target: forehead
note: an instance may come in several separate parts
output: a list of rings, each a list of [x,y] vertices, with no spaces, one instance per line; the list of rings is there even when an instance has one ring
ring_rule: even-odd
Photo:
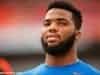
[[[50,9],[47,13],[46,12],[45,19],[52,19],[63,18],[68,20],[69,18],[69,20],[72,19],[72,13],[69,11],[63,9],[53,8],[54,9]]]

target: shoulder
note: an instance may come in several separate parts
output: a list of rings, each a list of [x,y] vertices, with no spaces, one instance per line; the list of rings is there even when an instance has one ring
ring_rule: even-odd
[[[30,70],[28,70],[23,72],[19,72],[15,75],[38,75],[38,74],[41,70],[42,68],[43,70],[44,64],[40,64],[40,65]]]
[[[80,61],[80,65],[83,71],[89,74],[96,75],[100,75],[100,71],[91,65],[82,61]]]

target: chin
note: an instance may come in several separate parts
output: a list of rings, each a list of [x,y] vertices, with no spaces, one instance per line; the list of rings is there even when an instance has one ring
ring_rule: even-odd
[[[60,44],[57,42],[53,43],[48,43],[48,47],[54,47]]]

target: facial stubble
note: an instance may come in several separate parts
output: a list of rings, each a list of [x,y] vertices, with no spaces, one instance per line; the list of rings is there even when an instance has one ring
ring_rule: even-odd
[[[68,37],[64,40],[58,44],[54,46],[51,47],[50,45],[49,47],[47,42],[43,40],[43,37],[41,37],[41,41],[43,48],[43,49],[45,52],[46,53],[47,53],[53,56],[63,56],[67,54],[73,46],[75,41],[75,33],[74,33]]]

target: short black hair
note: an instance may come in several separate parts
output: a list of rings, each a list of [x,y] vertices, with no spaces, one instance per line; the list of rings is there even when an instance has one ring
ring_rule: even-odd
[[[76,29],[80,29],[82,24],[82,16],[80,11],[76,8],[75,7],[75,6],[68,2],[62,1],[55,1],[51,3],[50,3],[47,9],[47,11],[48,11],[53,8],[57,8],[66,10],[72,12],[72,16],[76,27]]]

